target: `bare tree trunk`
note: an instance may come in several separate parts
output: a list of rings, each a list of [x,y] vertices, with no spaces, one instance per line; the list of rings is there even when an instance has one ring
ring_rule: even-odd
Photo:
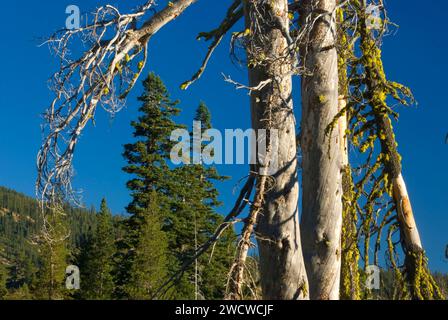
[[[309,73],[304,75],[302,79],[302,138],[301,142],[303,161],[303,210],[302,214],[303,242],[304,257],[310,285],[310,299],[339,299],[341,260],[342,197],[342,155],[341,140],[337,128],[326,133],[328,129],[338,112],[338,68],[336,47],[335,0],[308,0],[303,2],[302,13],[302,28],[307,25],[312,27],[302,49],[303,62]]]
[[[246,0],[245,5],[246,26],[250,33],[247,48],[249,67],[249,82],[251,87],[256,87],[265,82],[263,88],[251,91],[251,104],[252,124],[254,129],[278,130],[278,152],[274,152],[268,157],[275,157],[278,164],[278,170],[268,179],[262,209],[258,217],[256,233],[260,257],[260,269],[264,299],[303,299],[308,297],[308,285],[301,248],[301,242],[298,217],[298,200],[299,190],[297,172],[297,154],[295,122],[291,92],[292,88],[292,79],[291,68],[293,59],[288,50],[287,35],[289,31],[288,0]],[[263,169],[258,163],[257,168],[262,174]]]

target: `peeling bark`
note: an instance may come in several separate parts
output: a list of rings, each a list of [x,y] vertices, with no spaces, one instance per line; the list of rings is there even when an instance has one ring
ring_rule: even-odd
[[[402,224],[402,232],[404,233],[405,237],[408,247],[417,247],[423,250],[421,241],[420,237],[415,220],[411,204],[407,190],[405,182],[401,173],[397,177],[393,179],[393,193],[394,199],[396,203],[400,221]]]
[[[386,169],[392,181],[392,196],[397,209],[397,213],[405,256],[406,276],[407,281],[410,286],[411,299],[426,299],[440,296],[438,288],[433,281],[431,274],[427,268],[426,257],[422,244],[415,220],[410,200],[402,173],[401,159],[398,153],[397,148],[392,129],[391,120],[386,116],[377,116],[377,123],[379,130],[385,134],[385,139],[381,140],[382,152],[388,155],[390,160],[386,165]],[[428,296],[423,296],[421,286],[432,286]]]

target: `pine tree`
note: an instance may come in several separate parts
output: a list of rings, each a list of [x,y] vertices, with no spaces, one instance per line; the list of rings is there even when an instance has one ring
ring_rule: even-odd
[[[197,109],[195,114],[194,121],[202,122],[201,123],[201,128],[203,132],[207,130],[212,128],[211,118],[211,114],[206,104],[202,101],[201,101]]]
[[[125,221],[124,226],[126,233],[124,239],[119,242],[119,251],[117,257],[117,264],[116,275],[118,288],[115,294],[120,298],[143,299],[150,298],[158,282],[165,277],[167,253],[164,246],[166,242],[165,233],[161,230],[164,226],[170,201],[168,197],[171,182],[170,169],[167,162],[173,144],[170,140],[171,131],[181,127],[171,119],[180,112],[175,106],[179,103],[170,99],[168,92],[160,78],[151,73],[143,83],[144,93],[138,100],[143,103],[139,110],[141,114],[137,121],[130,123],[134,130],[135,143],[126,145],[124,155],[128,164],[123,170],[134,177],[126,184],[132,195],[132,201],[126,209],[132,215]]]
[[[8,293],[5,299],[30,299],[35,298],[48,299],[48,294],[44,292],[46,286],[37,278],[45,273],[40,269],[44,264],[44,257],[42,253],[47,253],[48,244],[44,244],[44,238],[40,237],[43,224],[39,203],[35,199],[4,187],[0,187],[0,248],[0,269],[6,268]],[[62,244],[59,240],[63,240],[67,252],[76,252],[91,229],[96,229],[96,214],[87,210],[65,206],[64,211],[66,215],[62,217],[65,231],[65,236],[52,244],[57,247]],[[54,237],[57,231],[51,228],[47,230],[50,236]],[[60,277],[66,277],[64,269]],[[65,269],[68,263],[60,268]],[[61,291],[65,290],[63,284]]]
[[[31,259],[29,255],[30,251],[23,248],[20,250],[16,250],[16,251],[11,259],[11,265],[8,271],[9,271],[8,286],[14,291],[18,290],[24,286],[30,287],[35,279],[36,269],[36,265]]]
[[[112,260],[115,252],[115,240],[114,229],[112,219],[112,215],[108,207],[105,198],[101,203],[100,211],[97,216],[98,223],[94,235],[86,242],[85,251],[82,255],[80,267],[82,286],[81,298],[89,300],[107,300],[112,299],[112,295],[114,290],[114,283],[112,273],[113,264]]]
[[[149,297],[154,288],[154,280],[173,275],[189,260],[199,246],[208,240],[222,220],[221,216],[213,211],[219,203],[218,194],[213,182],[225,179],[219,175],[214,167],[206,167],[197,164],[171,168],[167,165],[171,148],[175,145],[170,140],[171,131],[184,127],[175,123],[172,118],[178,114],[177,103],[170,100],[166,87],[157,76],[151,73],[144,83],[145,92],[139,99],[143,104],[140,110],[142,114],[136,122],[131,123],[135,130],[134,135],[138,140],[133,144],[126,145],[124,155],[129,164],[123,170],[135,177],[126,184],[131,191],[133,199],[127,209],[131,216],[126,222],[127,235],[124,241],[120,244],[121,254],[117,277],[121,283],[118,296],[136,299],[144,299]],[[206,254],[196,262],[175,285],[165,298],[182,299],[204,298],[209,299],[224,298],[225,280],[233,255],[234,232],[230,229],[215,246],[214,257],[209,265],[209,258]],[[211,127],[211,116],[205,104],[201,103],[196,113],[195,120],[202,123],[202,133]],[[145,259],[156,255],[159,259],[152,259],[152,265]],[[168,264],[168,274],[164,275],[163,268]],[[167,241],[167,249],[160,245]]]
[[[175,168],[172,173],[176,186],[173,190],[172,195],[175,199],[175,210],[171,211],[170,219],[172,228],[169,232],[171,242],[170,247],[181,265],[188,261],[200,245],[204,243],[210,238],[221,223],[224,218],[215,212],[215,207],[219,206],[218,192],[214,185],[215,181],[225,181],[226,177],[220,176],[214,166],[207,167],[201,164],[193,164]],[[211,252],[200,257],[185,274],[184,279],[179,285],[178,292],[185,294],[181,298],[198,299],[223,299],[225,291],[227,274],[233,259],[235,235],[233,230],[228,229],[214,248],[212,260],[210,257]],[[211,128],[211,115],[206,105],[202,102],[198,107],[194,121],[201,121],[201,129],[203,136],[206,130]],[[203,148],[205,143],[201,142]]]
[[[172,117],[178,115],[180,111],[176,106],[179,101],[172,101],[165,86],[159,77],[151,73],[143,83],[144,88],[144,92],[142,96],[137,99],[143,104],[139,110],[142,114],[137,121],[132,122],[131,125],[134,129],[134,136],[137,140],[136,143],[125,145],[124,156],[129,164],[123,170],[127,173],[133,175],[134,179],[130,180],[127,184],[128,189],[130,190],[133,198],[127,210],[130,214],[137,215],[145,213],[149,205],[149,197],[153,189],[160,193],[166,193],[167,187],[164,182],[169,183],[167,179],[167,172],[169,172],[167,161],[174,143],[170,141],[170,136],[173,130],[183,127],[173,122]]]
[[[150,204],[146,214],[142,218],[141,224],[139,227],[138,238],[135,242],[135,246],[130,255],[132,262],[129,281],[125,286],[125,291],[130,299],[135,300],[146,300],[152,298],[156,292],[166,279],[167,271],[167,242],[166,235],[162,230],[161,218],[159,212],[158,196],[156,191],[152,191],[150,197]]]
[[[49,300],[61,300],[66,298],[68,293],[65,287],[65,272],[68,262],[69,252],[67,242],[70,232],[67,226],[67,218],[62,209],[54,209],[47,217],[45,232],[42,232],[38,240],[38,250],[40,257],[39,270],[37,274],[37,278],[35,284],[33,284],[35,297],[38,299]]]
[[[8,271],[4,262],[2,260],[0,255],[0,300],[3,300],[7,294],[8,292],[7,287]]]

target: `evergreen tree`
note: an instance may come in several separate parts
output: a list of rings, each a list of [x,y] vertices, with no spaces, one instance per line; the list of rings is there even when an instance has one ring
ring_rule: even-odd
[[[40,257],[39,270],[37,274],[37,278],[34,286],[35,298],[45,300],[61,300],[66,298],[68,293],[65,287],[65,272],[68,262],[69,252],[67,242],[70,233],[67,222],[67,218],[62,209],[54,209],[48,214],[45,232],[42,232],[38,240],[38,250]]]
[[[7,276],[6,286],[9,292],[6,299],[32,299],[35,291],[37,297],[43,299],[47,298],[39,286],[37,277],[44,273],[40,270],[43,263],[43,257],[39,252],[45,252],[43,238],[36,240],[36,236],[40,233],[43,227],[43,221],[39,205],[36,199],[0,186],[0,241],[3,250],[0,249],[0,267],[6,268]],[[68,252],[77,252],[90,230],[96,229],[96,215],[92,212],[84,209],[74,208],[66,205],[64,209],[64,222],[68,238],[64,240]]]
[[[211,118],[211,114],[206,104],[202,101],[201,101],[196,111],[195,115],[194,120],[197,121],[201,122],[201,128],[204,134],[204,131],[212,128]]]
[[[137,99],[143,104],[139,110],[142,115],[135,121],[130,124],[134,129],[134,137],[138,140],[134,143],[125,145],[125,149],[124,156],[129,164],[123,170],[127,173],[134,176],[127,184],[128,189],[131,191],[132,201],[126,210],[131,214],[136,215],[144,214],[149,206],[150,202],[149,197],[153,189],[162,194],[167,194],[167,174],[170,171],[167,164],[167,160],[174,143],[170,141],[170,136],[173,130],[183,127],[173,122],[172,117],[178,115],[180,110],[176,106],[179,102],[171,100],[167,90],[160,78],[151,73],[143,83],[144,88],[144,92],[142,96]]]
[[[82,285],[81,298],[89,300],[107,300],[112,299],[112,295],[114,288],[114,283],[112,273],[113,264],[112,259],[115,252],[115,239],[112,215],[108,207],[105,198],[101,203],[100,211],[97,216],[97,227],[93,236],[87,242],[81,259],[80,268]]]
[[[0,250],[0,300],[3,300],[7,294],[8,292],[7,287],[8,271],[4,262],[1,255],[2,252]],[[1,245],[0,248],[1,250]]]
[[[172,229],[169,233],[171,242],[170,247],[175,254],[181,265],[190,259],[199,246],[208,240],[222,222],[223,217],[215,212],[215,207],[219,206],[218,192],[214,185],[215,181],[225,181],[226,177],[220,176],[214,166],[207,167],[201,164],[193,164],[175,168],[172,173],[177,186],[173,189],[172,196],[176,199],[174,209],[170,215]],[[227,274],[233,260],[235,235],[233,230],[229,229],[222,236],[214,248],[212,260],[210,257],[211,252],[200,257],[185,274],[184,279],[179,285],[183,289],[177,291],[185,294],[182,298],[197,299],[220,299],[224,298]],[[201,122],[202,135],[205,136],[205,131],[211,128],[211,115],[206,105],[202,102],[198,107],[194,120]],[[206,144],[201,141],[202,148]]]
[[[117,257],[117,264],[116,275],[118,288],[116,293],[119,298],[148,299],[157,284],[153,279],[164,279],[166,266],[166,253],[164,247],[166,241],[164,232],[161,230],[165,223],[165,218],[169,209],[170,171],[167,162],[173,144],[170,140],[171,131],[181,127],[171,119],[180,112],[176,107],[178,102],[171,100],[167,90],[159,77],[151,73],[143,83],[144,93],[138,100],[143,103],[140,108],[141,116],[130,125],[134,128],[134,136],[137,141],[132,144],[125,145],[124,156],[128,164],[123,170],[127,173],[132,175],[132,179],[126,184],[132,195],[132,201],[126,209],[131,215],[124,224],[126,232],[124,239],[119,242],[119,251]],[[145,261],[148,257],[152,261]]]
[[[16,251],[11,259],[12,262],[9,268],[9,276],[7,284],[13,291],[18,290],[24,286],[30,287],[35,280],[36,266],[28,254],[30,252],[30,248],[23,248],[20,250],[16,250]]]
[[[20,287],[20,288],[12,290],[6,295],[4,299],[7,300],[31,300],[35,297],[28,285],[25,282],[25,284]]]
[[[131,253],[131,259],[133,262],[131,266],[129,280],[125,287],[125,291],[130,299],[135,300],[143,300],[150,299],[156,292],[166,279],[167,271],[167,242],[166,235],[162,230],[161,218],[159,214],[158,199],[157,191],[152,191],[150,197],[150,203],[147,212],[142,218],[141,224],[139,228],[138,238],[135,242],[135,248]]]
[[[97,230],[97,221],[99,217],[94,210],[88,210],[71,207],[67,205],[62,210],[67,214],[57,218],[51,218],[47,225],[53,225],[52,220],[62,220],[63,226],[58,227],[59,231],[51,228],[47,230],[50,237],[55,238],[51,246],[41,237],[36,237],[42,230],[44,224],[38,203],[35,199],[4,187],[0,187],[0,295],[4,293],[3,286],[4,281],[8,292],[4,298],[17,300],[37,298],[42,299],[49,299],[47,289],[44,279],[38,278],[47,274],[44,270],[46,266],[45,259],[49,258],[48,247],[56,248],[65,246],[65,251],[75,253],[80,250],[84,251],[85,243],[92,239],[91,234]],[[65,276],[65,269],[68,263],[60,264],[58,275],[62,281]],[[64,299],[69,297],[62,283],[60,290]],[[118,223],[123,218],[113,217],[114,223]],[[115,227],[112,237],[118,237]],[[76,265],[80,266],[81,272],[84,270],[79,261]],[[61,237],[56,237],[57,233],[61,233]],[[71,296],[75,292],[69,292]]]
[[[223,180],[214,167],[206,167],[200,164],[180,166],[172,169],[168,164],[169,155],[174,143],[170,141],[171,132],[184,126],[177,125],[172,119],[180,111],[175,107],[177,103],[170,100],[166,87],[157,76],[151,73],[144,83],[145,92],[139,99],[143,104],[139,111],[143,114],[132,124],[137,142],[126,145],[124,155],[129,164],[123,169],[134,177],[127,184],[133,199],[127,209],[131,216],[126,222],[127,236],[120,246],[121,254],[117,277],[121,283],[119,296],[135,299],[147,299],[155,287],[155,279],[162,279],[175,273],[190,259],[199,246],[207,241],[222,221],[222,217],[213,210],[219,203],[214,181]],[[234,230],[229,230],[215,247],[214,256],[210,264],[208,255],[202,256],[184,275],[175,285],[166,297],[176,299],[210,299],[223,298],[227,275],[233,255]],[[205,104],[201,103],[196,113],[195,120],[202,123],[201,132],[211,128],[211,116]],[[163,268],[168,264],[168,274],[164,275]],[[160,257],[149,262],[147,257]],[[159,245],[167,241],[167,249]]]

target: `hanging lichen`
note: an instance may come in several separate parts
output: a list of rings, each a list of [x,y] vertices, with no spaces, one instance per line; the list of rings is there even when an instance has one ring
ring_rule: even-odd
[[[359,300],[361,297],[360,286],[359,259],[360,255],[357,243],[357,214],[356,207],[352,204],[356,202],[351,168],[348,162],[348,151],[346,147],[347,124],[347,113],[341,115],[340,128],[340,134],[344,135],[343,144],[346,159],[342,171],[342,188],[343,192],[342,201],[343,203],[341,243],[341,273],[340,298],[347,300]],[[347,61],[351,56],[351,51],[347,41],[347,37],[340,27],[338,27],[339,45],[338,50],[339,90],[339,105],[341,110],[345,106],[348,89]],[[344,13],[343,9],[338,9],[337,14],[337,19],[338,25],[344,20]]]
[[[369,1],[353,0],[341,5],[337,13],[339,39],[338,43],[340,78],[340,94],[346,102],[327,130],[329,132],[335,129],[341,117],[347,117],[348,125],[345,133],[362,164],[351,169],[348,165],[343,171],[344,188],[343,239],[341,297],[346,299],[367,298],[373,297],[367,288],[360,294],[353,294],[359,288],[359,273],[354,277],[352,273],[354,264],[358,265],[358,257],[360,253],[366,270],[373,256],[373,263],[379,266],[379,256],[382,242],[387,241],[386,257],[390,268],[394,270],[394,299],[437,299],[443,297],[429,270],[425,253],[421,247],[406,245],[404,229],[408,227],[403,224],[402,201],[395,191],[397,180],[401,175],[401,157],[398,152],[396,138],[394,134],[392,119],[398,119],[396,105],[409,105],[415,102],[410,90],[401,84],[387,80],[382,61],[381,40],[390,23],[383,9],[382,29],[370,29],[366,23],[369,16],[366,10]],[[403,263],[398,262],[403,255],[398,254],[396,249],[400,244],[405,258]],[[391,238],[397,233],[400,237],[397,242]],[[351,245],[350,239],[355,239],[355,246]],[[382,235],[387,229],[387,239]],[[390,104],[394,100],[399,104]],[[377,5],[372,1],[371,5]]]

